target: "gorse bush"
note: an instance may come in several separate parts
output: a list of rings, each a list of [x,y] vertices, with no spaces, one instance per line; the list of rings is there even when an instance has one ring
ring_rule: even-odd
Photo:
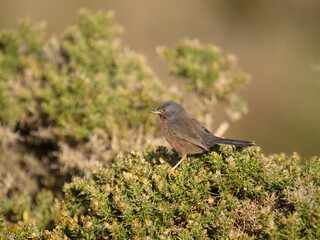
[[[41,239],[41,235],[40,231],[36,228],[34,224],[26,224],[22,225],[6,226],[5,223],[4,218],[0,213],[0,239]]]
[[[33,200],[27,193],[20,194],[16,193],[11,199],[6,198],[2,198],[1,201],[2,211],[8,213],[7,220],[11,222],[16,222],[35,223],[39,229],[50,229],[54,227],[61,213],[60,209],[58,207],[58,200],[54,199],[53,192],[46,190],[41,190]],[[12,211],[12,213],[9,212]]]
[[[74,178],[72,182],[64,186],[65,198],[62,208],[63,214],[57,226],[51,231],[45,231],[44,236],[48,239],[58,239],[66,236],[71,239],[173,239],[267,238],[272,239],[285,239],[318,238],[320,233],[320,191],[319,178],[320,158],[313,158],[304,166],[300,165],[301,158],[295,153],[290,157],[283,155],[264,156],[259,147],[251,147],[241,151],[227,145],[215,148],[216,152],[207,153],[188,158],[178,169],[176,178],[168,179],[168,173],[171,167],[178,159],[177,154],[170,154],[164,147],[156,148],[148,146],[145,151],[132,153],[126,156],[119,155],[109,170],[97,166],[89,179]]]
[[[146,134],[154,121],[147,116],[147,111],[161,101],[161,88],[159,82],[148,68],[142,58],[130,52],[126,52],[116,36],[119,30],[112,22],[110,15],[100,13],[92,14],[82,10],[78,26],[68,29],[60,39],[60,57],[64,60],[59,65],[55,63],[46,71],[48,84],[39,94],[42,101],[42,106],[44,110],[51,118],[56,119],[60,135],[73,138],[77,140],[90,137],[98,129],[103,129],[107,134],[106,138],[119,137],[124,138],[126,134],[135,130],[138,134],[138,128],[142,128],[140,134]]]
[[[237,239],[241,238],[252,239],[258,238],[269,239],[318,239],[320,235],[320,175],[320,157],[314,157],[301,166],[301,159],[295,152],[292,156],[280,155],[265,156],[259,147],[251,147],[243,150],[228,146],[215,147],[212,152],[191,156],[178,167],[175,178],[168,178],[168,173],[174,163],[180,159],[176,153],[170,153],[166,148],[147,145],[145,151],[133,152],[125,156],[122,154],[118,155],[110,169],[97,165],[89,178],[74,177],[71,183],[64,184],[65,200],[50,207],[50,203],[42,201],[40,195],[37,201],[40,215],[44,216],[50,213],[60,212],[61,216],[52,229],[40,232],[32,222],[12,228],[2,225],[0,229],[1,236],[13,236],[22,239],[27,237],[37,239],[219,239],[226,238]],[[44,218],[44,222],[50,223]]]
[[[47,177],[50,176],[50,167],[45,166],[45,161],[40,161],[28,148],[21,144],[21,137],[18,133],[14,133],[8,126],[3,126],[0,124],[0,197],[0,202],[2,197],[11,197],[15,193],[20,193],[27,192],[30,194],[35,195],[39,190],[39,185],[48,186],[53,184],[52,179]]]
[[[161,96],[162,91],[159,81],[147,66],[142,57],[125,50],[117,36],[120,28],[113,24],[111,14],[98,13],[94,14],[82,9],[79,15],[78,25],[69,28],[58,38],[47,39],[40,26],[34,25],[27,21],[22,23],[17,32],[3,32],[0,37],[0,77],[1,81],[0,94],[2,110],[0,114],[1,120],[13,127],[20,121],[28,122],[25,118],[33,118],[37,127],[42,125],[43,118],[35,118],[35,111],[40,111],[39,115],[46,114],[50,120],[54,121],[55,132],[59,137],[68,139],[73,141],[88,138],[95,133],[101,133],[98,129],[103,129],[107,138],[119,137],[132,130],[142,128],[141,133],[146,134],[155,121],[147,116],[147,111],[162,101]]]
[[[118,36],[122,29],[114,24],[112,14],[99,12],[93,13],[82,9],[79,13],[78,23],[57,36],[48,37],[45,33],[45,24],[36,24],[27,19],[21,23],[16,31],[1,31],[0,36],[0,133],[0,160],[1,194],[6,195],[26,191],[34,195],[42,187],[59,189],[65,180],[70,179],[70,174],[88,175],[96,160],[107,165],[117,151],[142,147],[146,137],[154,136],[156,119],[149,116],[148,111],[173,95],[163,91],[159,80],[153,73],[142,56],[134,53],[122,44]],[[75,161],[70,161],[72,155]]]
[[[173,49],[162,47],[158,49],[160,54],[170,63],[173,75],[183,79],[187,91],[195,92],[200,96],[205,99],[216,102],[217,101],[227,102],[233,111],[243,113],[247,111],[245,103],[236,93],[235,90],[249,81],[249,75],[239,70],[237,64],[237,60],[235,56],[222,54],[221,50],[217,47],[213,45],[203,45],[197,40],[184,39]]]
[[[42,76],[44,61],[45,61],[43,53],[45,44],[45,37],[42,30],[43,26],[41,25],[31,25],[29,20],[27,20],[21,24],[16,32],[4,31],[0,33],[0,116],[1,122],[5,123],[12,127],[15,127],[19,120],[26,122],[27,117],[27,113],[31,113],[35,111],[35,100],[34,89],[40,84],[40,80]]]

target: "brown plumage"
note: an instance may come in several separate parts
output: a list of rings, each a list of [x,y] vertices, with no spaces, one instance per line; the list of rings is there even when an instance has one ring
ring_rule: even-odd
[[[182,155],[182,159],[173,167],[169,174],[169,175],[173,174],[174,169],[187,157],[187,154],[193,154],[200,153],[204,151],[209,151],[211,147],[217,144],[233,145],[243,147],[253,146],[254,142],[246,141],[229,139],[221,138],[214,136],[210,131],[189,115],[181,105],[172,101],[168,101],[161,104],[156,110],[150,111],[150,113],[156,113],[159,117],[162,124],[163,132],[167,141],[178,153]]]

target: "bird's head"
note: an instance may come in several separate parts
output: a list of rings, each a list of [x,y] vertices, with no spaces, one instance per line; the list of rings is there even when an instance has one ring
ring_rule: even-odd
[[[179,104],[172,101],[168,101],[163,103],[155,110],[149,111],[149,113],[153,113],[158,114],[158,115],[161,119],[162,117],[166,119],[172,119],[178,116],[180,112],[184,111],[183,107]]]

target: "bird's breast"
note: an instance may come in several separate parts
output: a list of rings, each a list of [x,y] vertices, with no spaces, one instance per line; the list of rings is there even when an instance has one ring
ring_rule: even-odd
[[[170,132],[168,126],[168,121],[167,119],[162,117],[162,119],[160,116],[160,118],[162,125],[162,129],[165,137],[168,143],[174,148],[176,148],[175,143],[176,142],[174,138]]]

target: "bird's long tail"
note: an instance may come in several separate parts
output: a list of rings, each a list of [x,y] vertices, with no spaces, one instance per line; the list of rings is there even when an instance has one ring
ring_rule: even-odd
[[[220,138],[216,139],[216,144],[232,145],[241,147],[245,147],[254,146],[255,144],[253,142],[240,140],[227,139],[223,138]]]

